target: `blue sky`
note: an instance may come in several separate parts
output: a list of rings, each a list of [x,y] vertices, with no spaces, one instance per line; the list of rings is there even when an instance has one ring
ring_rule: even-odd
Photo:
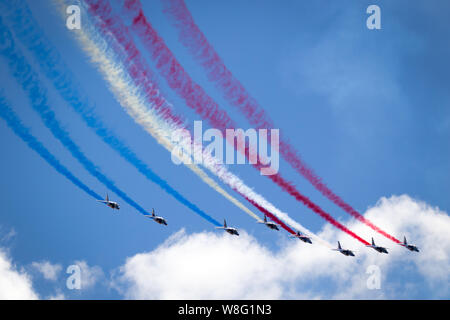
[[[404,194],[447,215],[450,209],[450,156],[448,143],[450,137],[449,50],[449,24],[446,14],[450,6],[445,0],[428,3],[405,1],[376,1],[382,12],[382,30],[367,30],[365,22],[368,16],[365,12],[371,1],[270,1],[185,1],[196,22],[232,72],[265,109],[282,133],[300,152],[303,158],[333,190],[362,213],[375,206],[380,198]],[[122,298],[124,294],[110,283],[128,257],[155,250],[183,227],[188,241],[204,231],[211,231],[212,226],[142,176],[97,137],[59,96],[41,73],[42,84],[49,90],[49,102],[66,129],[90,159],[136,201],[149,211],[153,207],[169,221],[166,229],[144,219],[138,212],[110,193],[123,206],[117,216],[110,209],[95,202],[60,175],[14,135],[4,122],[0,123],[2,158],[0,187],[2,207],[0,218],[0,244],[18,268],[22,266],[33,280],[33,288],[43,298],[60,293],[67,298]],[[288,240],[285,232],[275,233],[258,225],[182,166],[175,166],[170,159],[170,154],[134,123],[119,105],[99,74],[89,61],[49,1],[27,1],[34,17],[80,82],[80,87],[101,117],[152,169],[189,200],[218,220],[225,218],[270,252],[281,250]],[[37,138],[81,180],[100,194],[107,193],[107,189],[86,172],[45,127],[8,71],[0,74],[1,88],[14,109]],[[164,14],[160,1],[145,1],[143,5],[147,17],[189,74],[245,129],[250,127],[246,120],[228,104],[179,41],[177,31]],[[323,221],[249,166],[236,165],[229,168],[269,200],[314,232],[330,233]],[[407,278],[401,260],[396,259],[386,278],[384,297],[419,298],[448,298],[448,289],[436,290],[413,266]],[[100,267],[104,276],[88,290],[72,291],[65,287],[65,269],[76,261],[86,261],[88,265]],[[303,193],[344,223],[353,223],[349,217],[316,191],[282,160],[279,170]],[[166,84],[162,78],[157,78],[164,94],[189,121],[200,120]],[[44,279],[31,265],[38,260],[62,265],[62,271],[55,281]],[[317,294],[333,290],[326,281],[317,280],[309,285]],[[398,229],[396,224],[383,216],[381,227],[392,233]],[[408,294],[400,296],[396,288],[405,288],[410,281],[417,287]],[[344,236],[344,240],[350,247],[361,248],[355,240]],[[26,53],[32,64],[39,71],[33,55]],[[409,238],[420,246],[420,239],[411,234]],[[2,70],[8,70],[2,56],[0,62]],[[379,242],[394,247],[384,238]],[[15,236],[6,237],[13,229]],[[361,263],[361,275],[366,273]],[[126,293],[125,297],[140,297]]]

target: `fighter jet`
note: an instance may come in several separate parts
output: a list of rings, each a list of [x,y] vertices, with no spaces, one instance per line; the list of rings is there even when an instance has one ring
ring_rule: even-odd
[[[162,217],[158,216],[155,215],[155,212],[153,208],[152,209],[152,215],[144,215],[147,217],[154,220],[156,223],[164,225],[168,225],[167,224],[166,220]]]
[[[96,201],[104,203],[108,206],[113,209],[115,209],[119,210],[120,208],[119,204],[116,202],[110,201],[109,198],[108,193],[105,200],[98,200]]]
[[[411,251],[419,252],[419,250],[417,246],[413,245],[407,243],[406,237],[404,237],[404,242],[402,243],[400,243],[400,245],[405,247],[406,248]]]
[[[384,253],[388,254],[387,248],[375,245],[374,239],[372,237],[372,243],[371,245],[367,245],[365,246],[370,247],[374,249],[380,253]]]
[[[312,244],[312,242],[310,238],[310,237],[307,236],[303,234],[298,231],[297,232],[295,235],[291,235],[291,237],[300,239],[302,241],[306,243]]]
[[[338,247],[337,249],[333,249],[331,250],[338,251],[341,253],[346,256],[355,256],[355,254],[350,250],[346,249],[342,249],[340,242],[338,240]]]
[[[224,220],[224,226],[222,227],[216,227],[216,229],[222,229],[232,235],[240,236],[239,235],[239,234],[237,230],[237,229],[231,227],[227,227],[227,224],[225,218]]]
[[[277,231],[279,230],[278,225],[279,224],[275,224],[277,223],[267,221],[267,218],[265,214],[264,217],[264,221],[258,221],[257,223],[265,224],[267,227],[273,230],[277,230]]]

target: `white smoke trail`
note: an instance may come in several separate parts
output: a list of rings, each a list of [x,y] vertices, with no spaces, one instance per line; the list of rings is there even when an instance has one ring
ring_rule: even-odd
[[[147,107],[147,104],[142,97],[139,89],[133,83],[128,74],[120,64],[114,61],[113,55],[108,50],[108,45],[104,39],[98,34],[90,23],[84,19],[82,29],[76,32],[77,38],[80,42],[82,46],[105,79],[108,83],[111,90],[121,105],[130,116],[164,147],[171,152],[173,145],[168,134],[177,129],[174,124],[162,120],[157,113],[153,110],[152,106]],[[250,210],[238,200],[232,196],[222,188],[201,169],[197,166],[193,164],[185,164],[206,183],[242,210],[254,218],[260,220],[258,216]]]
[[[83,28],[77,33],[77,38],[85,51],[108,83],[111,90],[128,114],[163,146],[170,152],[175,146],[172,139],[178,130],[183,128],[167,119],[163,119],[145,100],[139,87],[135,86],[129,75],[111,51],[109,45],[90,22],[84,19]],[[182,137],[178,135],[179,146],[188,151],[183,155],[191,155],[191,159],[182,159],[184,164],[202,179],[206,183],[242,210],[258,221],[262,221],[259,217],[239,201],[224,190],[200,168],[192,162],[192,158],[203,158],[203,166],[215,175],[223,182],[230,187],[267,210],[293,228],[311,236],[318,242],[330,248],[333,247],[328,242],[320,238],[299,223],[291,218],[249,187],[238,177],[230,172],[225,166],[209,153],[196,146],[193,149],[191,144]],[[61,4],[64,0],[58,0]]]

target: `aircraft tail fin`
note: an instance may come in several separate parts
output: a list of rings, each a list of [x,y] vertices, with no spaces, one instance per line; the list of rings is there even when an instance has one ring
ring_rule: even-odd
[[[224,221],[224,228],[227,228],[227,224],[225,218]]]
[[[153,207],[152,209],[152,214],[153,218],[155,216],[155,212]]]
[[[342,249],[340,242],[338,240],[338,249]]]
[[[372,245],[376,245],[375,244],[373,237],[372,238]]]
[[[407,243],[406,236],[404,236],[404,243],[406,246]]]
[[[109,201],[109,197],[108,192],[106,196],[106,201]]]

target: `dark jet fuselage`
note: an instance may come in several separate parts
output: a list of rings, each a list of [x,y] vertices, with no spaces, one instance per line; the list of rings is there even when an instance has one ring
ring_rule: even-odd
[[[166,225],[167,225],[167,223],[164,218],[159,217],[156,217],[152,219],[159,224]]]
[[[417,252],[419,252],[419,250],[416,246],[412,245],[407,245],[405,246],[408,250],[412,251]]]
[[[348,256],[355,256],[353,252],[350,250],[342,250],[340,251],[343,255]]]
[[[267,227],[273,230],[275,230],[279,231],[279,229],[277,225],[273,223],[265,223]]]
[[[114,202],[110,202],[106,204],[110,207],[110,208],[119,210],[120,208],[119,204],[118,204]]]
[[[239,235],[239,234],[237,230],[232,228],[226,228],[225,231],[232,235],[240,236]]]
[[[306,243],[312,244],[312,242],[310,238],[308,237],[299,237],[300,240]]]
[[[384,253],[388,254],[388,252],[386,248],[378,246],[370,246],[378,252],[380,253]]]

